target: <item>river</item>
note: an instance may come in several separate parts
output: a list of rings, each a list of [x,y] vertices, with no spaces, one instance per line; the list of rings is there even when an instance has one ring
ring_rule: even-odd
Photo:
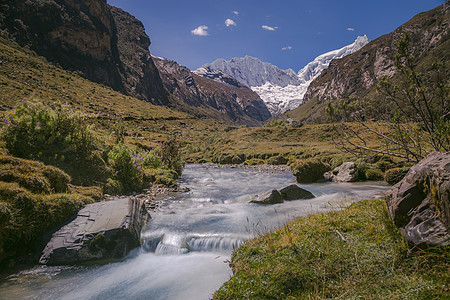
[[[373,197],[388,187],[380,183],[318,183],[299,186],[312,192],[317,197],[309,200],[298,200],[267,206],[247,203],[253,196],[272,188],[280,188],[296,182],[291,172],[277,172],[243,168],[207,167],[200,165],[187,165],[179,182],[180,186],[189,188],[190,192],[179,194],[160,200],[156,209],[151,213],[152,217],[142,235],[142,247],[133,251],[122,261],[102,265],[53,267],[40,266],[15,274],[0,282],[0,299],[209,299],[212,295],[232,274],[228,264],[233,250],[248,239],[267,232],[284,225],[294,218],[314,213],[338,209],[347,206],[352,202]]]

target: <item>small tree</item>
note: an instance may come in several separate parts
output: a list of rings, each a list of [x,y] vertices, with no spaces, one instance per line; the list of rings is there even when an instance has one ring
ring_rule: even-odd
[[[394,56],[394,64],[398,72],[398,77],[393,79],[386,76],[380,78],[377,89],[380,96],[375,103],[366,99],[350,101],[339,100],[336,104],[328,103],[326,110],[331,120],[335,123],[334,127],[338,135],[338,144],[347,151],[356,154],[363,154],[368,152],[386,154],[403,158],[407,160],[419,161],[431,151],[450,151],[450,118],[449,81],[445,79],[447,70],[444,62],[433,62],[424,75],[420,73],[410,52],[410,43],[409,34],[405,33],[396,43],[396,52]],[[368,141],[379,140],[378,148],[368,144]],[[359,126],[355,127],[343,122],[346,121],[356,122]]]

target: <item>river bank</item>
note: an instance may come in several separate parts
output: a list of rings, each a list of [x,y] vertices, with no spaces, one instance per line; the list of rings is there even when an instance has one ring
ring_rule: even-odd
[[[151,212],[152,217],[142,235],[142,247],[131,252],[129,256],[117,262],[101,265],[70,267],[57,267],[37,266],[13,275],[0,282],[0,298],[5,295],[14,295],[20,298],[42,299],[59,298],[63,295],[68,299],[79,298],[137,298],[151,295],[157,299],[208,299],[232,274],[228,262],[231,258],[232,251],[249,239],[283,226],[293,219],[318,212],[341,209],[353,202],[372,196],[377,192],[385,190],[387,186],[373,183],[325,183],[301,185],[315,194],[315,199],[293,201],[267,206],[247,203],[253,196],[273,188],[278,188],[295,183],[295,177],[289,172],[268,172],[245,168],[210,168],[199,165],[187,165],[178,183],[181,188],[188,188],[190,192],[170,194],[158,200]]]

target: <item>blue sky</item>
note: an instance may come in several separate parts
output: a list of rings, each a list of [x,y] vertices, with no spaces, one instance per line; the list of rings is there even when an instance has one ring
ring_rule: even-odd
[[[426,11],[444,3],[445,0],[273,0],[168,0],[161,1],[134,0],[108,0],[109,4],[122,8],[142,21],[151,40],[150,53],[171,59],[193,70],[218,58],[227,59],[249,55],[271,63],[283,69],[291,68],[297,71],[320,54],[339,48],[353,42],[357,36],[366,34],[371,40],[390,32],[420,12]]]

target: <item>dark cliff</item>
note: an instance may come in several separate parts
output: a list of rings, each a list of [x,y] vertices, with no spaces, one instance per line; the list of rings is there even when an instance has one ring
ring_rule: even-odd
[[[223,74],[226,78],[206,78],[195,74],[188,69],[171,60],[153,57],[166,89],[178,99],[178,105],[180,109],[198,116],[209,117],[226,121],[230,119],[233,123],[251,125],[259,125],[270,117],[270,113],[264,103],[257,94],[247,87],[241,84],[231,77]]]
[[[119,58],[123,68],[122,79],[126,93],[141,99],[148,100],[154,104],[169,105],[167,92],[164,88],[158,71],[153,61],[149,51],[150,39],[146,33],[143,24],[133,16],[119,8],[109,6],[112,15],[117,29],[117,43]]]
[[[415,59],[418,66],[429,64],[435,60],[447,62],[450,56],[449,29],[449,14],[448,3],[431,10],[417,15],[391,33],[382,36],[374,40],[358,51],[343,58],[334,60],[330,63],[329,67],[322,72],[320,76],[311,83],[304,97],[304,102],[313,100],[319,104],[327,100],[364,97],[374,91],[379,78],[385,75],[393,78],[396,74],[393,58],[396,50],[395,43],[405,32],[410,32],[411,54]],[[301,105],[297,110],[303,110]]]
[[[150,56],[148,48],[150,41],[143,28],[142,24],[129,15],[107,5],[105,0],[42,0],[38,1],[16,0],[2,0],[0,12],[0,27],[1,35],[35,51],[52,62],[68,70],[77,71],[90,80],[110,86],[116,90],[159,104],[167,104],[167,96]],[[132,51],[138,51],[137,57],[132,57]]]

